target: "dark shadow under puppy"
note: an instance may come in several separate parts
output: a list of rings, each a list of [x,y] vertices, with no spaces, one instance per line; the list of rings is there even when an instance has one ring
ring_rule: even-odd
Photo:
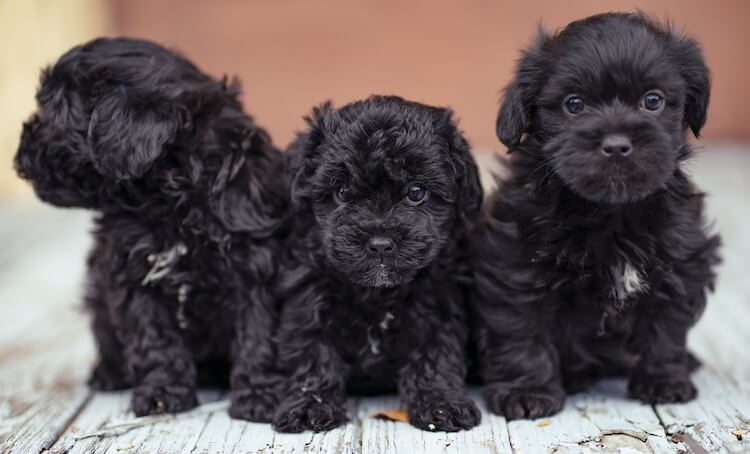
[[[25,125],[15,164],[19,175],[30,181],[41,199],[57,206],[95,209],[95,244],[89,259],[86,304],[93,314],[93,331],[100,357],[90,381],[92,388],[106,390],[134,387],[132,408],[136,415],[182,411],[196,405],[196,388],[199,377],[229,375],[232,391],[231,415],[248,419],[269,419],[275,394],[257,395],[254,371],[273,358],[270,331],[273,325],[272,299],[269,288],[275,272],[273,257],[277,239],[284,229],[287,204],[282,181],[283,159],[265,131],[244,114],[238,98],[238,86],[209,78],[184,58],[153,43],[127,39],[99,39],[72,49],[43,74],[37,98],[38,110]]]
[[[286,432],[332,429],[346,420],[346,388],[369,391],[396,387],[414,426],[427,430],[452,431],[474,427],[480,420],[480,412],[464,392],[468,327],[465,285],[470,276],[465,254],[469,220],[478,214],[483,195],[469,147],[455,125],[449,110],[409,102],[400,98],[377,96],[336,109],[327,104],[313,111],[308,128],[290,147],[288,175],[296,219],[283,274],[282,308],[278,333],[279,366],[291,377],[273,421],[275,429]]]
[[[507,87],[497,123],[497,135],[512,153],[507,163],[507,176],[499,180],[475,239],[476,275],[475,316],[480,372],[485,383],[484,393],[489,409],[510,419],[540,417],[560,411],[566,392],[580,391],[602,376],[628,375],[630,395],[650,404],[691,400],[697,392],[688,375],[693,364],[686,349],[687,332],[704,310],[707,291],[713,287],[719,237],[707,233],[703,217],[703,195],[691,182],[682,167],[691,152],[687,136],[688,128],[697,136],[705,121],[710,89],[708,72],[697,43],[639,14],[605,14],[574,22],[553,37],[543,32],[519,62],[515,80]]]

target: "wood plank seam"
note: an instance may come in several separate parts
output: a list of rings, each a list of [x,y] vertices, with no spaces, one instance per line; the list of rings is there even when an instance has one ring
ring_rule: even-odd
[[[94,393],[89,389],[85,397],[75,409],[57,430],[53,438],[48,443],[48,444],[41,449],[40,453],[47,453],[70,427],[83,410],[88,404],[92,398]]]

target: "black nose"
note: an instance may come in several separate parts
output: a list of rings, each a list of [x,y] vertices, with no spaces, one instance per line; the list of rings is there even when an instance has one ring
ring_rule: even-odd
[[[394,242],[390,238],[382,236],[373,236],[368,240],[367,245],[367,249],[370,254],[375,255],[385,256],[389,256],[393,255],[395,251],[395,247]]]
[[[602,142],[601,149],[602,154],[609,157],[609,156],[616,155],[626,156],[630,154],[632,150],[632,144],[627,136],[620,134],[607,135]]]

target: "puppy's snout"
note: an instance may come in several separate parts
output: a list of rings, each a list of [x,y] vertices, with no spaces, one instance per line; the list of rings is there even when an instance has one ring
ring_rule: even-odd
[[[369,254],[376,256],[389,257],[395,254],[395,244],[392,239],[387,237],[381,236],[373,236],[368,240],[366,248]]]
[[[601,153],[608,157],[615,155],[622,156],[628,156],[632,151],[632,144],[629,138],[621,134],[613,134],[605,137],[601,145]]]

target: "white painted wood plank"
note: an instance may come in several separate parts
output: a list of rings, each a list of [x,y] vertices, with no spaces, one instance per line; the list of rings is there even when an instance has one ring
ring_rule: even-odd
[[[15,352],[11,349],[4,355],[0,369],[0,452],[34,453],[51,446],[89,396],[89,391],[83,383],[90,367],[90,358],[93,352],[89,340],[81,335],[81,330],[71,331],[64,325],[60,325],[60,332],[53,332],[50,339],[37,345],[34,350]],[[65,339],[60,333],[66,333],[71,336]]]
[[[656,410],[672,440],[682,441],[691,452],[720,452],[743,453],[750,452],[750,394],[740,388],[730,379],[722,376],[711,368],[705,367],[696,372],[694,379],[699,391],[699,398],[692,402],[681,404],[658,405]],[[733,432],[740,433],[748,431],[741,441]]]
[[[49,339],[50,335],[58,334],[60,325],[82,327],[87,323],[80,310],[81,306],[85,260],[91,241],[88,232],[90,224],[89,216],[82,216],[78,213],[71,212],[71,216],[60,219],[41,217],[36,219],[38,223],[45,226],[45,232],[28,239],[22,229],[7,239],[12,244],[19,244],[24,247],[10,260],[11,266],[0,272],[0,315],[7,321],[0,332],[0,361],[8,349],[32,344]]]
[[[0,318],[3,322],[0,332],[0,452],[36,453],[52,444],[87,400],[90,391],[83,385],[93,353],[83,317],[74,306],[80,297],[80,280],[88,242],[86,233],[89,215],[67,216],[40,206],[10,208],[2,228],[9,245],[3,247],[0,269]]]
[[[353,423],[348,424],[328,432],[316,433],[307,432],[300,434],[285,434],[275,433],[273,439],[273,444],[269,451],[274,454],[279,453],[317,453],[321,454],[332,453],[340,453],[344,454],[360,452],[359,444],[361,433],[357,424]]]
[[[0,201],[0,238],[3,238],[3,246],[0,250],[0,273],[4,273],[14,267],[14,261],[22,257],[39,240],[44,241],[50,239],[50,232],[56,225],[68,225],[76,221],[90,219],[91,215],[83,210],[62,210],[44,204],[34,199],[24,199],[13,201]]]
[[[230,419],[227,412],[228,400],[212,401],[217,394],[202,392],[200,396],[202,405],[192,411],[172,416],[135,418],[129,410],[130,392],[114,393],[97,393],[51,449],[51,453],[121,453],[125,452],[150,453],[162,452],[167,453],[187,452],[194,453],[299,453],[358,452],[359,430],[356,424],[349,424],[339,429],[324,433],[284,434],[274,433],[269,424],[260,424]]]
[[[89,393],[85,387],[77,387],[57,392],[51,391],[45,391],[37,393],[33,402],[26,402],[24,397],[17,399],[1,399],[0,407],[3,414],[0,420],[0,453],[37,453],[51,446],[73,417],[80,407],[84,404]]]
[[[512,421],[508,423],[511,444],[514,452],[532,453],[541,452],[591,452],[629,450],[637,452],[675,452],[679,447],[670,441],[660,424],[658,417],[650,406],[625,398],[625,380],[606,380],[594,387],[591,391],[569,397],[562,412],[550,418]]]
[[[92,353],[90,344],[85,337],[72,334],[68,342],[60,342],[60,335],[55,335],[40,347],[41,351],[23,352],[17,355],[6,356],[0,369],[0,452],[36,453],[52,445],[78,411],[85,403],[90,393],[83,383],[90,365],[88,360]],[[64,325],[62,332],[66,332]]]
[[[273,444],[274,433],[268,424],[253,423],[231,419],[226,411],[217,411],[212,414],[193,449],[193,453],[218,454],[248,452],[262,452],[271,448]]]
[[[471,393],[483,412],[481,424],[470,430],[451,433],[425,431],[415,428],[407,423],[389,421],[372,417],[376,414],[401,408],[398,400],[395,396],[384,398],[376,398],[364,399],[359,406],[358,412],[362,427],[362,452],[383,454],[390,453],[415,453],[419,452],[472,454],[477,453],[511,453],[507,428],[504,418],[487,413],[478,398],[477,392]]]
[[[123,392],[96,393],[51,449],[51,453],[111,453],[134,452],[191,452],[207,423],[215,413],[226,413],[227,403],[217,400],[221,393],[214,391],[203,391],[199,394],[200,406],[188,412],[176,415],[160,415],[138,418],[130,411],[130,391]]]
[[[309,453],[350,453],[359,452],[359,428],[356,421],[331,431],[323,433],[282,434],[274,432],[270,424],[253,423],[231,419],[225,410],[213,413],[192,451],[194,453],[296,453],[302,452]]]

